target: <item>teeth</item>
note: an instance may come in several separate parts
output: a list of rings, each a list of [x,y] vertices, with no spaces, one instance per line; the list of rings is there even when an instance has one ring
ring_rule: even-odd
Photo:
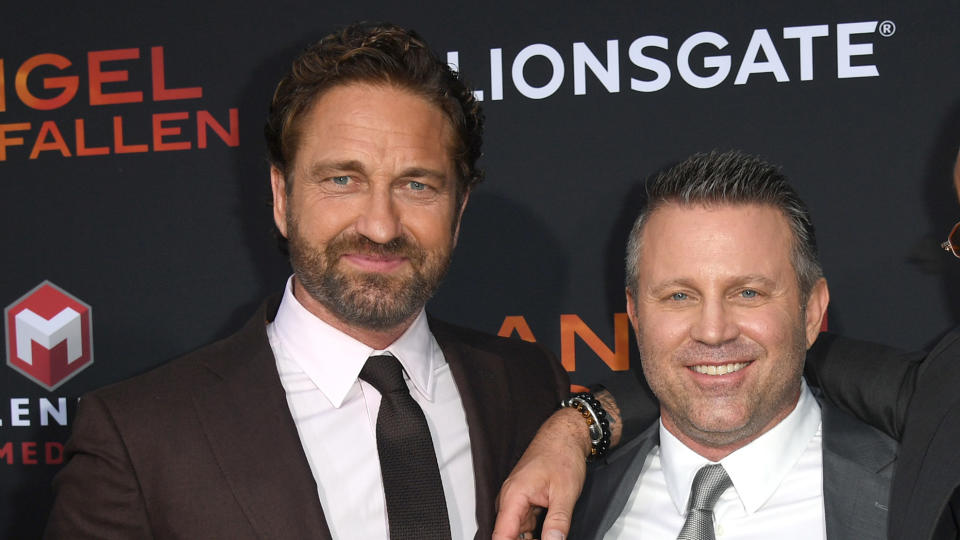
[[[748,362],[742,362],[738,363],[734,363],[722,365],[700,365],[690,366],[692,370],[698,373],[710,375],[724,375],[738,371],[748,365]]]

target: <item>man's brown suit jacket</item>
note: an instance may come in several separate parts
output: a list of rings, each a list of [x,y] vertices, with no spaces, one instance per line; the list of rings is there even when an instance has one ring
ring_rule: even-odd
[[[330,538],[315,483],[288,407],[265,330],[267,321],[274,317],[279,302],[269,300],[238,333],[138,377],[93,392],[82,398],[66,453],[68,462],[54,481],[55,501],[46,532],[46,538],[228,538],[234,540],[258,538]],[[536,431],[569,390],[567,374],[552,355],[539,345],[496,337],[431,319],[430,326],[449,364],[465,408],[473,455],[479,538],[490,538],[495,517],[494,501],[501,484]]]

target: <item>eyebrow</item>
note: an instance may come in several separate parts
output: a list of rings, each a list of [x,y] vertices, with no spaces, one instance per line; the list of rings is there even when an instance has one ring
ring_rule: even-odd
[[[672,279],[657,285],[648,289],[648,294],[655,296],[658,296],[670,289],[679,288],[694,288],[688,279],[684,278],[680,278],[676,279]]]
[[[312,164],[309,170],[309,176],[314,177],[319,177],[332,171],[355,172],[364,174],[365,170],[363,164],[356,160],[344,160],[342,161],[323,161]]]
[[[777,287],[777,283],[773,280],[763,275],[749,275],[736,278],[733,282],[733,286],[740,286],[752,283],[757,283],[767,288],[773,289]]]
[[[405,170],[398,176],[404,178],[408,177],[413,178],[433,178],[433,179],[445,182],[448,180],[448,176],[444,172],[422,167],[412,167]]]
[[[756,283],[764,287],[772,289],[776,287],[776,282],[768,277],[757,274],[755,275],[737,276],[728,281],[725,288],[732,288],[749,284]],[[659,284],[649,289],[648,293],[654,296],[658,296],[673,288],[684,288],[697,289],[689,278],[677,278]]]
[[[354,160],[345,160],[341,161],[324,161],[315,163],[310,167],[309,176],[314,177],[319,177],[332,171],[353,172],[363,174],[367,173],[364,166],[360,161]],[[431,178],[445,182],[448,180],[448,175],[441,171],[424,167],[410,167],[400,172],[398,178]]]

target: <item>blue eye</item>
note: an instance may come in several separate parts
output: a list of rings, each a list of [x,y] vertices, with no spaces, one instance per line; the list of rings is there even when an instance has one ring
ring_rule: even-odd
[[[675,292],[677,293],[673,293],[670,297],[671,300],[679,301],[686,300],[688,297],[686,293],[680,292]]]
[[[741,296],[744,298],[756,298],[758,295],[757,291],[749,289],[741,291]]]
[[[411,181],[409,184],[410,188],[417,191],[425,190],[427,186],[423,183],[415,181]]]
[[[350,182],[351,178],[350,176],[337,176],[331,178],[331,181],[336,184],[342,186],[346,185]]]

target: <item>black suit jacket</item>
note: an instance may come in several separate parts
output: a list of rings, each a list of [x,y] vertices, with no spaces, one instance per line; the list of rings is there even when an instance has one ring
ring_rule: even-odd
[[[823,462],[824,501],[827,537],[831,539],[882,540],[886,539],[887,504],[896,455],[896,443],[888,436],[828,404],[822,404]],[[628,441],[591,469],[573,517],[573,527],[570,537],[576,539],[601,539],[621,514],[638,479],[648,454],[659,442],[659,424],[655,422],[639,435]]]
[[[960,327],[946,335],[929,354],[906,353],[878,345],[830,335],[815,346],[808,358],[808,369],[816,373],[821,387],[831,400],[868,422],[901,439],[900,455],[891,495],[889,537],[893,540],[959,539],[957,488],[960,484]]]
[[[277,299],[266,303],[239,333],[133,379],[95,391],[82,399],[66,451],[67,463],[54,481],[55,501],[46,532],[47,538],[330,538],[315,484],[289,410],[264,326],[276,314]],[[431,319],[430,326],[449,364],[465,409],[473,456],[479,538],[490,538],[495,517],[494,502],[500,485],[535,432],[569,390],[567,374],[552,355],[538,345],[495,337]]]

